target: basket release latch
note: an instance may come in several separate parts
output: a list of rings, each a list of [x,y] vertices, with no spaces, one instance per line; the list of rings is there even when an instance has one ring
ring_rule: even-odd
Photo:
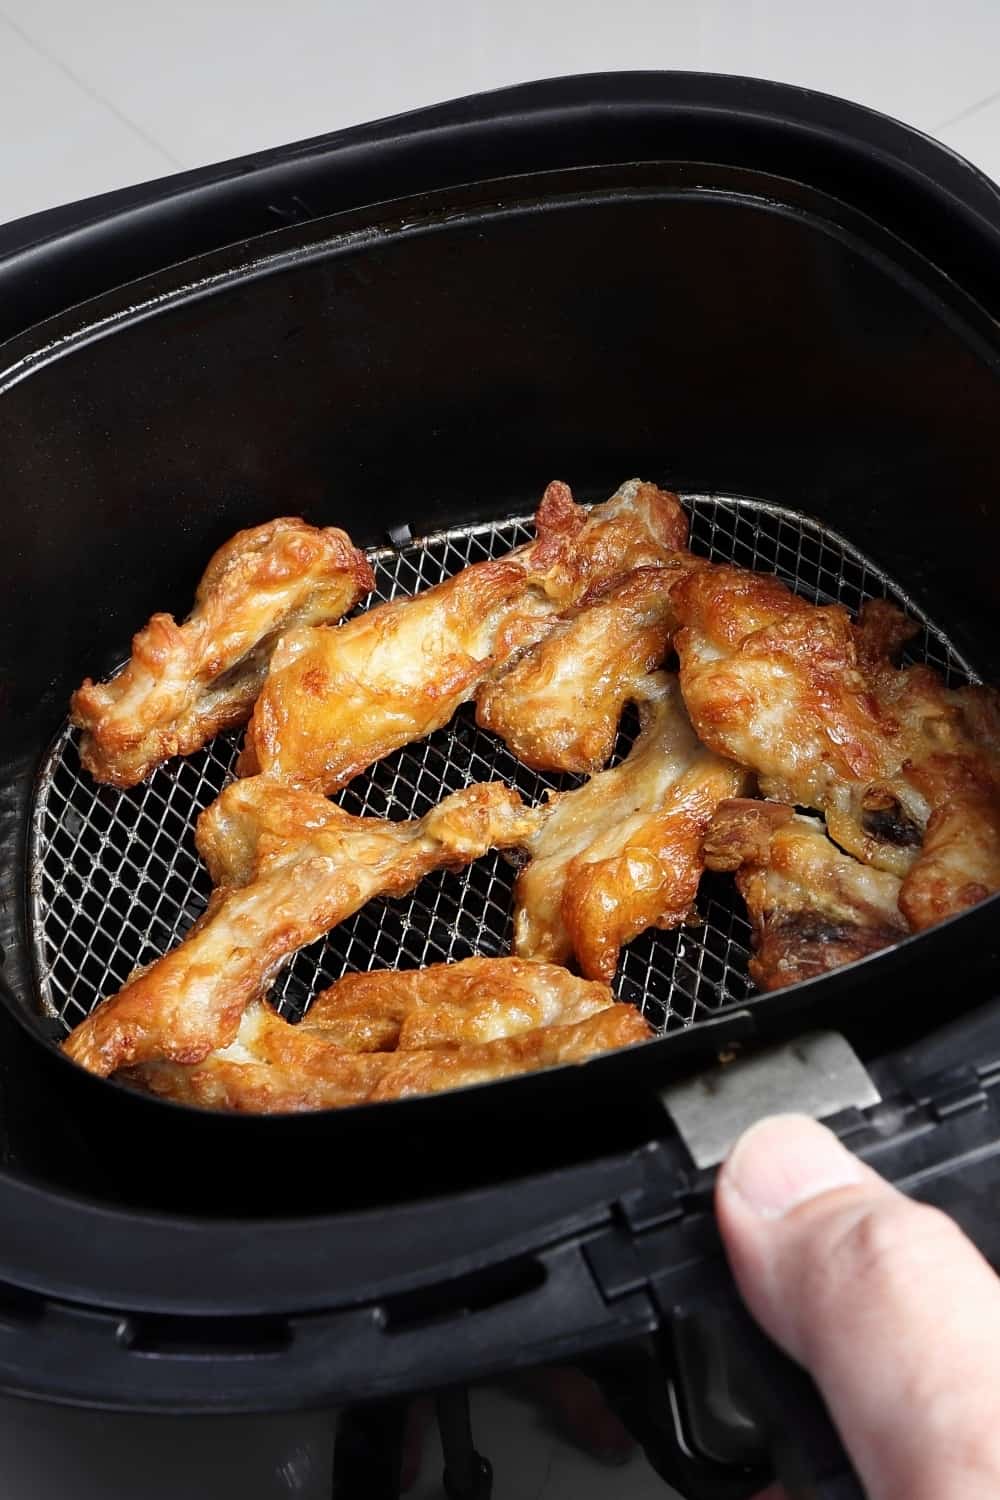
[[[661,1098],[695,1164],[702,1169],[718,1165],[746,1128],[777,1110],[809,1115],[823,1121],[845,1110],[866,1108],[881,1103],[880,1095],[862,1062],[844,1037],[833,1031],[809,1033],[795,1040],[722,1065],[662,1091]]]

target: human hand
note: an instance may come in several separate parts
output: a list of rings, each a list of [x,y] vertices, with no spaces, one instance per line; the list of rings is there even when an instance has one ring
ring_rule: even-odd
[[[909,1200],[848,1152],[829,1131],[808,1118],[790,1115],[764,1119],[741,1136],[718,1174],[715,1209],[734,1277],[748,1308],[767,1333],[814,1377],[870,1500],[996,1500],[1000,1493],[1000,1282],[984,1258],[945,1214]],[[780,1486],[757,1500],[781,1500]]]

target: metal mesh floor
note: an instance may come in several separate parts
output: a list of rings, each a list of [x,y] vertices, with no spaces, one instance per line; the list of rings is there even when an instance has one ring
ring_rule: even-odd
[[[240,735],[222,735],[197,755],[162,766],[143,784],[126,792],[97,784],[79,766],[77,733],[66,724],[51,746],[40,774],[33,813],[30,899],[33,948],[42,1006],[68,1032],[104,996],[120,988],[137,965],[145,965],[175,944],[204,908],[210,888],[192,841],[196,818],[231,777]],[[498,853],[458,873],[435,873],[403,900],[375,900],[321,941],[300,952],[279,978],[272,999],[289,1018],[301,1015],[312,996],[346,971],[418,965],[510,951],[513,869]],[[803,595],[819,602],[839,601],[854,611],[866,597],[889,597],[922,624],[910,658],[932,662],[952,681],[975,677],[970,667],[897,586],[848,542],[797,513],[759,502],[688,495],[692,550],[711,558],[777,574]],[[620,997],[636,1004],[659,1032],[689,1025],[743,998],[753,990],[747,975],[749,930],[731,879],[706,876],[698,900],[701,924],[670,933],[647,933],[625,950],[615,984]],[[468,706],[444,730],[383,760],[342,792],[337,800],[352,813],[397,819],[422,815],[448,792],[480,780],[504,779],[534,802],[550,787],[566,789],[579,781],[535,773],[520,765],[499,740],[477,728]],[[531,521],[524,518],[451,529],[405,546],[371,552],[377,587],[367,605],[434,585],[470,563],[498,555],[531,538]],[[626,718],[615,754],[626,753],[632,735]]]

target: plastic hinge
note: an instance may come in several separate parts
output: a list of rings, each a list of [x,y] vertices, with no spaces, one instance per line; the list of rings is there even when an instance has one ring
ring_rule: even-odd
[[[858,1137],[868,1135],[871,1131],[870,1111],[879,1107],[871,1106],[866,1110],[851,1106],[824,1118],[821,1122],[835,1134],[840,1140],[849,1145]]]
[[[584,1243],[583,1252],[594,1280],[604,1300],[608,1303],[637,1291],[646,1290],[647,1276],[641,1263],[634,1243],[627,1233],[618,1228],[610,1228]]]
[[[651,1187],[646,1187],[624,1195],[618,1202],[623,1220],[632,1233],[637,1235],[643,1232],[682,1219],[685,1210],[673,1195],[668,1196],[663,1192]]]
[[[927,1109],[935,1121],[940,1122],[986,1106],[987,1098],[982,1077],[978,1070],[971,1066],[958,1069],[949,1069],[923,1080],[912,1089],[913,1094]]]
[[[694,1256],[718,1255],[721,1251],[712,1210],[713,1171],[688,1175],[683,1193],[659,1191],[653,1185],[624,1196],[616,1205],[616,1222],[592,1236],[582,1246],[584,1256],[602,1298],[609,1303],[640,1291],[653,1298],[658,1279],[673,1280],[680,1268]],[[692,1192],[692,1188],[704,1187],[704,1193]]]
[[[990,1089],[1000,1085],[1000,1057],[987,1063],[976,1065],[981,1085],[984,1089]]]
[[[910,1101],[890,1100],[863,1110],[849,1109],[821,1121],[851,1151],[865,1161],[897,1148],[901,1149],[933,1128],[937,1123],[926,1106]],[[870,1164],[877,1166],[877,1161],[871,1160]]]

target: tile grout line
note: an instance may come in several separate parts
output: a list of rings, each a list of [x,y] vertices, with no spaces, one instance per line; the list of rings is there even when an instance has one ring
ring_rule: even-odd
[[[933,127],[935,131],[945,129],[971,118],[984,109],[1000,100],[1000,90],[996,90],[991,94],[959,111]]]
[[[72,69],[56,54],[40,43],[26,31],[5,12],[0,9],[0,23],[6,26],[40,57],[54,66],[69,80],[95,102],[104,108],[130,131],[164,158],[170,166],[183,170],[185,163],[179,160],[158,141]]]

